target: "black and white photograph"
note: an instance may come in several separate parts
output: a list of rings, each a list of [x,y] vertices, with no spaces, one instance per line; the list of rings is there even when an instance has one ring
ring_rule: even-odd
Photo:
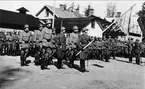
[[[0,0],[0,89],[145,89],[145,21],[145,1],[143,0],[74,0]]]

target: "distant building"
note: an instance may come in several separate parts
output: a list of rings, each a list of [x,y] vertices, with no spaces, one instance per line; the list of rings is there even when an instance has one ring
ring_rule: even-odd
[[[0,9],[0,30],[5,30],[5,31],[9,30],[7,31],[12,30],[22,30],[24,29],[24,25],[27,24],[30,26],[30,30],[34,30],[34,29],[38,28],[39,24],[39,19],[34,17],[34,16],[27,14],[25,13],[29,11],[23,7],[20,8],[16,10],[20,12],[18,13],[19,12],[14,12]]]

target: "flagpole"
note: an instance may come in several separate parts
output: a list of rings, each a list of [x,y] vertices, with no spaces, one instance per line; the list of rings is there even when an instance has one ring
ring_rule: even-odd
[[[53,17],[52,28],[54,28],[55,18],[55,0],[54,0],[53,7]]]
[[[125,13],[124,11],[124,15],[123,13],[120,18],[116,19],[118,20],[122,17],[132,8],[137,4],[133,4],[135,5],[131,6],[131,8],[129,8]],[[115,22],[115,21],[109,25],[104,31],[103,29],[103,33],[112,26]]]

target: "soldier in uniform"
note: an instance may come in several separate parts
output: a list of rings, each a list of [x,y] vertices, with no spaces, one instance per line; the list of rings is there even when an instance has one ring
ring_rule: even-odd
[[[88,44],[91,39],[87,34],[88,29],[84,28],[82,30],[82,36],[81,34],[77,41],[77,43],[76,43],[79,49],[83,51],[79,54],[80,62],[80,67],[82,72],[88,72],[90,71],[86,70],[85,65],[85,60],[87,60],[88,56],[88,48],[87,48],[83,50],[84,47]]]
[[[35,65],[40,65],[40,55],[42,48],[42,44],[40,42],[40,37],[42,32],[43,26],[42,24],[39,24],[39,28],[40,29],[36,30],[35,29],[34,36],[33,42],[34,40],[34,44],[35,48],[34,46],[35,50],[35,56],[34,54],[35,60],[34,61]]]
[[[17,47],[18,43],[18,39],[19,41],[18,37],[17,32],[15,29],[13,32],[12,39],[13,37],[12,46],[12,55],[16,55],[17,51],[18,51],[17,49],[18,45]]]
[[[77,47],[76,43],[78,39],[79,35],[78,28],[77,26],[73,26],[73,30],[75,31],[70,34],[69,43],[69,50],[70,56],[69,57],[70,65],[71,69],[74,65],[75,56],[77,51],[76,47],[77,49]]]
[[[131,38],[128,38],[127,47],[128,51],[127,49],[128,52],[129,62],[132,63],[133,53],[133,41],[132,43]]]
[[[134,52],[136,59],[136,64],[140,65],[140,55],[142,51],[142,46],[140,42],[139,43],[139,39],[136,39],[136,41],[134,45]]]
[[[53,64],[53,57],[55,57],[56,51],[56,45],[57,47],[56,42],[56,29],[54,27],[52,30],[52,37],[51,41],[53,46],[52,49],[52,57],[50,59],[50,64]]]
[[[4,43],[6,39],[6,34],[5,36],[4,31],[1,31],[0,34],[0,54],[3,54],[3,52],[5,48],[5,47]]]
[[[50,58],[52,57],[52,47],[54,46],[51,41],[52,37],[52,31],[51,24],[51,20],[47,20],[47,21],[43,29],[42,30],[40,38],[40,43],[42,43],[42,50],[41,54],[42,52],[41,59],[41,67],[42,71],[44,69],[50,69],[48,68],[47,67],[48,63],[50,62]]]
[[[27,56],[29,51],[29,45],[31,38],[32,35],[30,31],[29,30],[29,26],[30,25],[26,24],[24,26],[24,30],[25,31],[21,32],[19,41],[20,45],[20,51],[21,49],[20,56],[21,66],[27,66],[26,59]]]
[[[12,39],[12,34],[10,31],[8,33],[7,31],[6,38],[7,43],[6,41],[7,49],[7,55],[11,55],[12,51],[12,45],[13,37]]]
[[[57,48],[56,54],[57,58],[57,68],[59,69],[63,69],[62,59],[63,60],[64,59],[66,50],[66,43],[65,30],[66,28],[65,27],[61,27],[61,31],[60,34],[58,34],[56,38]]]

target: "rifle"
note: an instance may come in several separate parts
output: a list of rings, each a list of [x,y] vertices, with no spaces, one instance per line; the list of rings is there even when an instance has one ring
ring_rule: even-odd
[[[92,42],[96,39],[94,39],[86,45],[83,49],[83,50],[87,48],[91,43],[92,45]],[[83,51],[81,50],[75,55],[77,56]]]

